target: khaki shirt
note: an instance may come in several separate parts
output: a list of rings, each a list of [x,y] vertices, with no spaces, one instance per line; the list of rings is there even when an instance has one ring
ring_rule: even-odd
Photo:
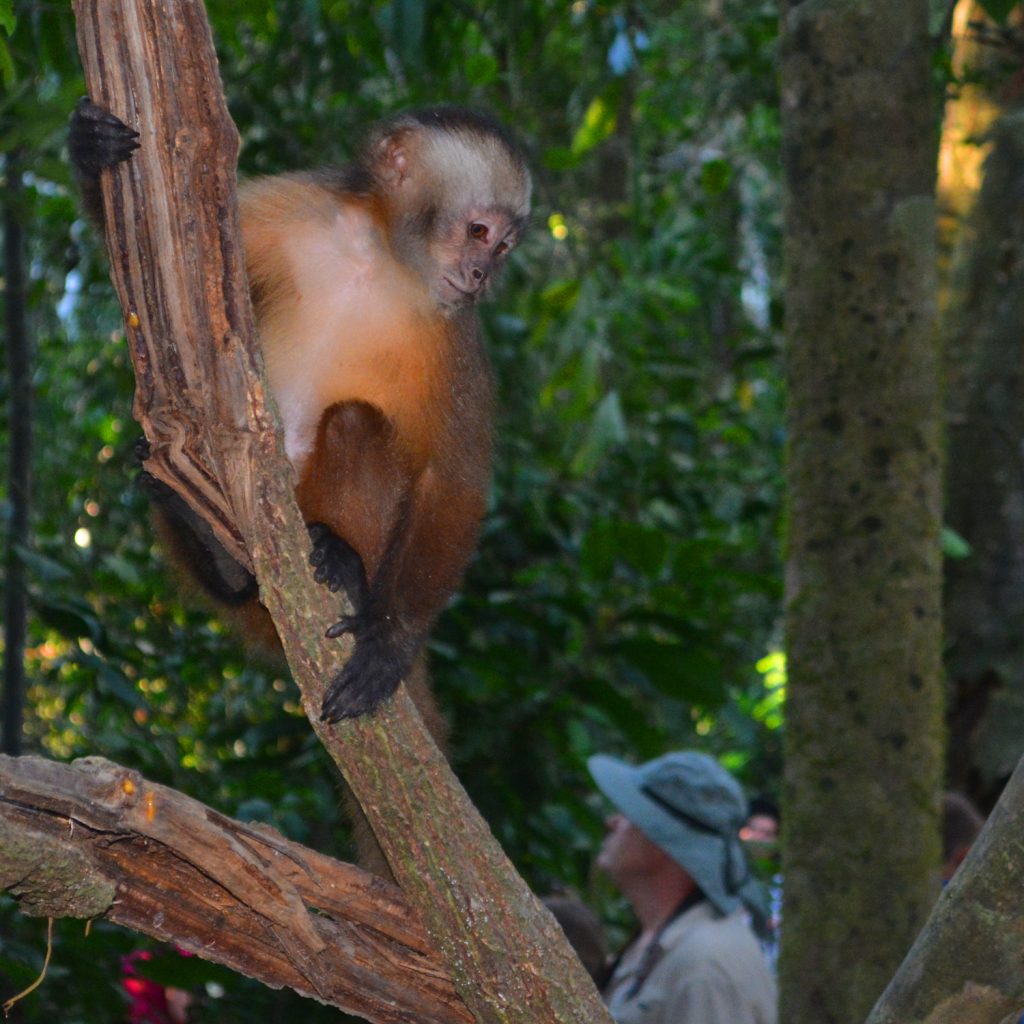
[[[630,993],[645,955],[634,947],[626,952],[605,989],[604,999],[617,1024],[777,1024],[776,986],[755,937],[740,910],[723,917],[705,900],[672,921],[661,935],[657,952],[651,952],[655,964],[635,995]]]

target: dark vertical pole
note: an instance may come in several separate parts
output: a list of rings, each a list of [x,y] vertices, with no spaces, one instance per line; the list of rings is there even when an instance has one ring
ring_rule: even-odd
[[[6,181],[3,216],[4,252],[4,306],[9,387],[10,448],[9,453],[9,487],[10,519],[4,555],[5,573],[4,657],[2,707],[2,751],[17,756],[21,750],[24,689],[24,656],[26,625],[26,599],[24,569],[19,552],[28,542],[31,476],[32,408],[31,380],[26,321],[22,180],[18,151],[8,153],[5,161]]]

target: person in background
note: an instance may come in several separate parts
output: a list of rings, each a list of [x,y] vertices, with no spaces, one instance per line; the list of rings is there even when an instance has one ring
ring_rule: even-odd
[[[747,816],[747,804],[739,784],[714,758],[694,750],[670,753],[636,767],[606,755],[596,755],[587,762],[592,778],[618,811],[606,820],[607,832],[596,861],[632,905],[640,930],[613,964],[602,994],[617,1024],[777,1024],[776,986],[747,919],[764,920],[764,890],[750,873],[739,834]]]
[[[756,795],[750,801],[747,820],[739,834],[747,849],[748,854],[767,885],[769,898],[769,910],[765,927],[759,938],[762,950],[773,973],[777,971],[782,919],[782,880],[779,850],[781,812],[774,800],[764,795]]]
[[[607,945],[602,924],[597,915],[578,898],[565,894],[553,894],[543,898],[543,903],[552,913],[578,957],[596,984],[600,984],[607,964]]]
[[[757,795],[750,799],[747,819],[740,831],[740,838],[746,843],[757,843],[772,844],[777,843],[780,837],[781,814],[778,806],[769,796]]]
[[[984,818],[974,805],[967,797],[955,792],[945,792],[942,798],[942,881],[944,885],[951,879],[969,851],[984,825]]]

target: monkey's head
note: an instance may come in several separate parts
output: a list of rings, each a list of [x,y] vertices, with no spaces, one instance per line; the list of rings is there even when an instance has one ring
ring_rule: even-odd
[[[391,243],[397,256],[419,273],[440,308],[449,313],[471,306],[485,293],[523,232],[530,207],[531,179],[521,152],[498,124],[489,117],[457,107],[441,107],[399,115],[381,125],[371,139],[364,160],[388,215]]]

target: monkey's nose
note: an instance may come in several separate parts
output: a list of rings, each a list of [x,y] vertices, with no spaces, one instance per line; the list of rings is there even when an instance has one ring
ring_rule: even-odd
[[[473,268],[471,272],[473,279],[478,282],[482,281],[484,277],[484,273],[481,269],[477,268]]]

